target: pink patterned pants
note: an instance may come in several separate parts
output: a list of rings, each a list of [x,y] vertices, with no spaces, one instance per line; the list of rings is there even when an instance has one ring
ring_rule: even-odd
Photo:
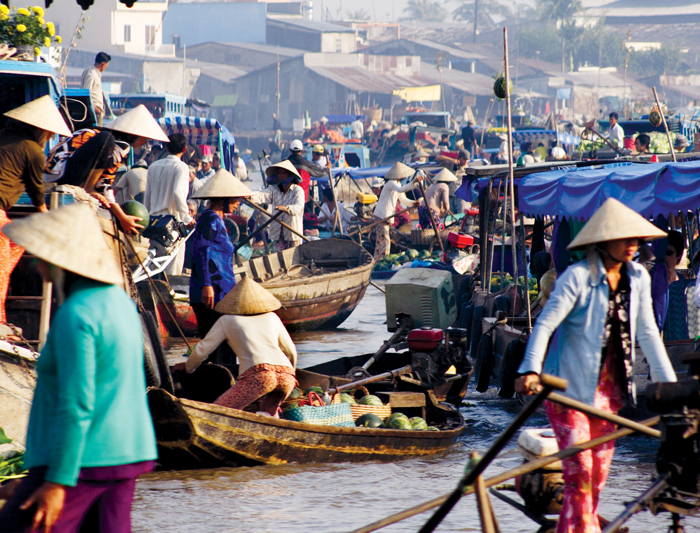
[[[600,533],[601,529],[598,518],[599,497],[605,485],[614,453],[614,441],[612,441],[563,460],[563,475],[565,483],[563,505],[556,528],[556,533]],[[560,450],[572,445],[582,443],[615,431],[617,425],[547,401],[545,405],[547,415],[554,431]],[[594,401],[594,407],[609,412],[616,413],[622,406],[621,396],[614,378],[614,359],[608,358],[603,366]]]
[[[217,399],[213,404],[241,410],[260,398],[260,410],[275,416],[280,405],[294,388],[296,384],[294,369],[288,366],[261,364],[250,368],[240,375],[235,384]]]
[[[6,322],[5,304],[10,281],[10,277],[14,269],[18,263],[25,250],[8,239],[4,234],[0,233],[0,322]],[[11,222],[4,210],[0,210],[0,228]]]

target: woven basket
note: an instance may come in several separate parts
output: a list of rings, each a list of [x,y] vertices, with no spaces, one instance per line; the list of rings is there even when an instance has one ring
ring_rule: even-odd
[[[429,245],[434,242],[435,236],[435,231],[431,228],[427,229],[411,229],[410,237],[414,244],[419,245]],[[444,241],[446,238],[448,232],[445,230],[439,230],[440,238]]]
[[[379,416],[382,420],[391,415],[391,408],[389,405],[377,406],[354,404],[345,404],[350,406],[353,420],[357,420],[361,416],[365,414],[371,413]],[[331,403],[332,405],[341,403],[340,398],[340,394],[335,394],[332,398]],[[362,396],[369,394],[368,390],[362,386],[352,392],[355,394],[359,391],[363,393]]]
[[[294,421],[317,425],[330,426],[355,427],[353,416],[350,408],[350,404],[340,403],[341,404],[322,406],[301,406],[283,411],[280,416],[284,419]]]

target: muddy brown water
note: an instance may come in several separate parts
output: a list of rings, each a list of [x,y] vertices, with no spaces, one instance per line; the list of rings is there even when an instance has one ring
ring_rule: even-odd
[[[468,404],[461,407],[469,428],[452,449],[440,455],[389,463],[287,465],[162,472],[157,472],[141,477],[137,485],[132,517],[134,532],[167,531],[171,533],[246,532],[338,532],[349,531],[450,491],[456,486],[470,451],[477,450],[483,453],[519,410],[517,402],[501,400],[491,391],[485,395],[469,391],[467,398]],[[294,336],[299,353],[299,367],[305,367],[345,355],[355,355],[375,351],[389,335],[386,330],[384,296],[371,285],[365,298],[345,323],[337,331],[300,333]],[[654,474],[655,441],[641,437],[628,437],[618,443],[608,484],[603,493],[601,515],[611,518],[623,511],[625,502],[632,500],[648,486]],[[437,531],[480,531],[474,497],[464,498],[446,518]],[[500,500],[492,498],[498,520],[504,533],[535,533],[539,526]],[[645,511],[628,522],[631,532],[665,532],[670,522],[668,513],[654,516]],[[486,472],[487,476],[519,465],[522,461],[512,442]],[[383,529],[388,532],[416,532],[427,519],[429,512]],[[184,344],[176,343],[168,350],[171,362],[181,362]],[[528,422],[528,427],[543,427],[547,418],[538,413]],[[686,519],[686,531],[700,531],[700,518]]]

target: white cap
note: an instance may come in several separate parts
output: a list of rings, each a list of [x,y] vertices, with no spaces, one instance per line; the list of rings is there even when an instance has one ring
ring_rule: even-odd
[[[301,140],[295,139],[290,144],[290,150],[293,151],[302,151],[303,149],[303,144]]]

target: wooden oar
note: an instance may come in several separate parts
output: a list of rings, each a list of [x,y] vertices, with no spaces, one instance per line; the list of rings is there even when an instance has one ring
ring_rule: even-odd
[[[431,225],[435,233],[435,238],[438,242],[443,253],[445,252],[444,246],[442,240],[439,233],[437,225],[432,215],[432,213],[428,205],[426,193],[425,188],[420,180],[418,183],[425,205],[424,206],[427,210]]]
[[[300,237],[307,242],[310,242],[310,239],[305,236],[301,233],[295,230],[283,221],[279,220],[274,221],[286,228],[290,231],[296,235]],[[273,215],[262,207],[248,199],[244,199],[245,202],[252,207],[259,210],[265,214],[269,217],[274,218],[274,215]]]
[[[404,328],[400,328],[386,341],[385,341],[378,351],[365,362],[361,367],[366,370],[384,354],[394,343],[398,339],[402,336],[405,332]]]
[[[353,236],[361,231],[365,232],[373,228],[379,224],[389,221],[391,219],[409,211],[409,209],[405,209],[383,219],[375,221],[365,226],[360,229],[353,230],[352,232],[347,233],[347,236]]]
[[[400,375],[409,373],[413,370],[411,364],[398,369],[373,376],[329,389],[328,394],[336,394],[344,390],[350,390],[371,383],[385,379],[396,377]]]
[[[263,224],[259,226],[257,230],[256,230],[242,241],[236,245],[236,249],[238,249],[245,245],[269,225],[274,221],[284,212],[279,211]]]

